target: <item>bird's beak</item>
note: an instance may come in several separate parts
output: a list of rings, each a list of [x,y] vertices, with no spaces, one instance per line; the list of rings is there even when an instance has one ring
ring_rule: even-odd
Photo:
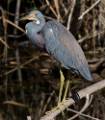
[[[36,13],[32,13],[30,14],[25,16],[21,18],[20,19],[19,21],[23,20],[21,21],[28,20],[33,21],[37,21],[38,19],[35,14]]]

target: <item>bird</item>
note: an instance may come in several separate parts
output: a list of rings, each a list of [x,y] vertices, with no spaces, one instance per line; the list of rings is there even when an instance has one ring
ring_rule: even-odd
[[[44,15],[38,10],[33,10],[27,15],[22,18],[22,20],[31,20],[25,26],[26,34],[32,43],[34,45],[42,49],[46,49],[47,53],[52,56],[65,68],[69,70],[73,71],[77,74],[80,74],[84,79],[88,81],[92,81],[93,80],[92,77],[89,67],[89,66],[84,53],[82,49],[78,43],[76,39],[73,35],[69,30],[67,30],[65,26],[59,22],[55,20],[50,20],[46,22]],[[60,71],[61,75],[62,76],[62,72],[61,73]],[[61,78],[65,79],[63,77],[61,77]]]

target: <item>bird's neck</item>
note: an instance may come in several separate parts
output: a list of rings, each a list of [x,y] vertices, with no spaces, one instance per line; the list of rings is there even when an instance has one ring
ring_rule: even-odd
[[[37,31],[35,32],[40,32],[45,24],[45,20],[46,19],[42,18],[39,20],[40,24],[36,24]]]

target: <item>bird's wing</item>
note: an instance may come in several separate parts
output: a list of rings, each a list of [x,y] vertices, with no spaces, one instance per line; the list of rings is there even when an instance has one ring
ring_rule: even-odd
[[[79,72],[84,78],[88,80],[92,80],[92,79],[88,66],[87,61],[83,52],[81,48],[74,37],[73,36],[63,25],[55,21],[50,21],[46,23],[42,30],[42,33],[44,37],[45,41],[46,48],[48,52],[52,55],[67,68],[72,68],[78,71],[79,71]]]

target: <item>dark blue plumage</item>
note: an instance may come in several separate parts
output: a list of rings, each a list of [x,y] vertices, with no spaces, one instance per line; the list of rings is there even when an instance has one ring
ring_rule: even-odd
[[[74,69],[74,70],[79,72],[86,80],[92,80],[92,78],[88,65],[87,61],[83,52],[80,46],[72,34],[68,31],[67,30],[62,24],[57,22],[58,21],[49,21],[45,23],[45,20],[42,14],[38,11],[34,12],[34,16],[35,15],[37,19],[35,19],[36,21],[33,20],[33,22],[30,22],[27,24],[26,25],[27,36],[29,37],[33,44],[34,44],[40,47],[45,47],[48,53],[50,54],[62,64],[65,68],[70,69]]]

